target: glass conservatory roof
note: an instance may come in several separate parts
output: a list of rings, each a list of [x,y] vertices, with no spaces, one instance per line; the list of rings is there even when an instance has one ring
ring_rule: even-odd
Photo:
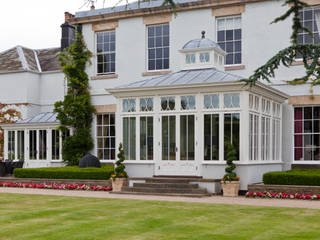
[[[162,86],[177,85],[196,84],[207,83],[230,82],[237,81],[243,79],[242,77],[219,70],[215,68],[209,68],[205,69],[200,69],[184,70],[168,74],[141,81],[131,83],[117,87],[118,88],[132,88],[147,87]]]
[[[57,113],[49,112],[44,112],[32,117],[21,120],[19,120],[15,123],[20,124],[30,124],[37,123],[35,124],[42,123],[59,123],[58,119],[55,117],[57,117]]]

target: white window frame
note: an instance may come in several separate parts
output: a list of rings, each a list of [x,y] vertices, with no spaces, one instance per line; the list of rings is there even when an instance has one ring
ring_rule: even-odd
[[[117,65],[116,46],[117,46],[116,39],[117,39],[116,34],[116,29],[110,29],[110,30],[95,32],[94,35],[95,45],[94,43],[95,49],[95,59],[94,57],[95,65],[95,75],[100,76],[107,75],[111,75],[116,73],[117,69]],[[97,35],[100,33],[108,32],[112,32],[112,30],[115,34],[115,49],[114,51],[104,52],[98,53],[97,49],[98,47],[98,39]],[[113,72],[108,72],[98,73],[98,55],[104,54],[108,54],[106,53],[114,53],[115,55],[115,71]]]
[[[239,15],[232,15],[228,16],[216,17],[215,22],[215,27],[216,43],[218,43],[218,20],[223,19],[225,19],[225,22],[228,19],[233,19],[239,17],[240,17],[241,21],[240,25],[241,33],[241,40],[240,38],[241,46],[241,50],[240,55],[241,53],[241,59],[240,63],[234,64],[226,64],[227,54],[226,55],[224,59],[225,59],[225,61],[224,65],[227,66],[239,66],[243,65],[243,43],[242,45],[243,39],[243,27],[242,20],[242,16],[241,14]],[[233,39],[232,42],[237,41],[235,40]],[[235,52],[236,51],[233,51],[233,55]],[[226,53],[228,52],[226,51],[225,51]],[[236,40],[238,41],[240,40]]]
[[[170,69],[170,22],[166,22],[164,23],[154,24],[150,24],[146,25],[146,32],[145,36],[146,48],[146,65],[145,63],[146,68],[146,72],[157,72],[166,71]],[[155,65],[155,69],[153,70],[149,70],[149,50],[148,35],[149,27],[155,26],[159,26],[160,25],[168,25],[169,27],[169,47],[168,45],[169,51],[169,59],[168,68],[156,69],[156,62]],[[154,49],[156,49],[155,47]]]

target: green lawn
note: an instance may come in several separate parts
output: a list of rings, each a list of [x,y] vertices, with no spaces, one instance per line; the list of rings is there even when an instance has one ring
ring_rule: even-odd
[[[157,202],[153,201],[125,200],[65,197],[30,195],[6,194],[0,194],[0,239],[35,240],[39,239],[66,240],[100,239],[143,240],[148,239],[152,240],[185,239],[189,240],[228,239],[291,239],[320,239],[320,210],[238,206],[188,203]]]

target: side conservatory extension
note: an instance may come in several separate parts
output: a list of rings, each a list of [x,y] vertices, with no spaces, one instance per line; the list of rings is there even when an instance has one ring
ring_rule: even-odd
[[[236,148],[238,157],[236,170],[241,179],[241,185],[244,190],[248,183],[259,182],[264,172],[281,170],[281,105],[288,96],[272,88],[260,83],[251,88],[238,81],[239,77],[212,68],[210,69],[187,70],[131,84],[115,89],[108,89],[117,99],[117,144],[123,142],[126,159],[126,166],[130,177],[171,176],[200,176],[204,178],[220,178],[224,175],[225,167],[225,142],[232,142]]]
[[[20,120],[13,124],[3,124],[4,134],[5,139],[4,144],[4,155],[5,159],[14,161],[23,160],[24,162],[24,167],[44,167],[63,166],[62,159],[62,142],[64,135],[61,131],[57,130],[60,122],[56,119],[57,113],[48,112],[46,113],[41,113],[33,117],[27,118],[23,120]],[[68,131],[67,135],[70,134]]]
[[[289,96],[260,82],[251,88],[240,81],[242,77],[224,72],[225,52],[214,42],[206,38],[202,31],[202,38],[192,40],[186,43],[180,52],[182,61],[182,70],[177,72],[137,82],[107,90],[117,98],[116,129],[117,135],[116,140],[117,144],[123,143],[126,159],[125,163],[130,177],[173,176],[197,176],[207,179],[221,179],[225,173],[226,161],[226,143],[231,142],[237,150],[236,172],[240,178],[240,188],[244,191],[249,183],[261,182],[263,173],[270,171],[282,170],[281,147],[282,104]]]

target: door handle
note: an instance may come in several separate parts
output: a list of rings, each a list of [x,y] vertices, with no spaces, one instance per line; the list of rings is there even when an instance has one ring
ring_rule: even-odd
[[[178,152],[178,147],[177,148],[176,146],[175,151]]]

